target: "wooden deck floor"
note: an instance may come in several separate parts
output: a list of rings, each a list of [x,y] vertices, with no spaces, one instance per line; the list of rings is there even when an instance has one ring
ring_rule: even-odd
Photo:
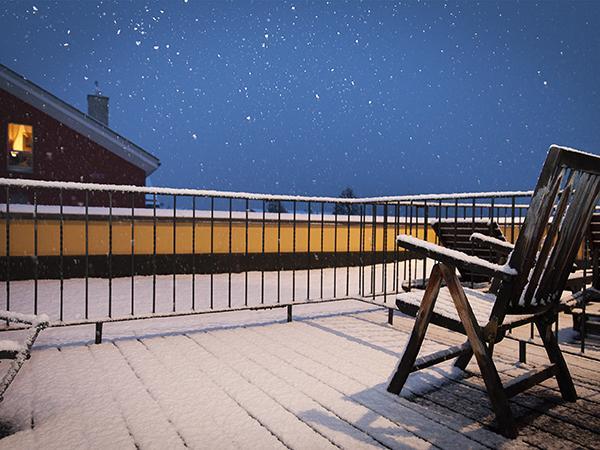
[[[355,302],[353,308],[343,313],[319,313],[317,305],[311,313],[291,323],[278,322],[158,334],[111,340],[99,345],[78,344],[37,348],[0,406],[0,420],[7,436],[0,440],[0,449],[9,448],[342,448],[389,447],[492,448],[503,447],[574,448],[600,448],[600,351],[590,347],[585,356],[577,355],[577,344],[565,344],[566,355],[580,398],[576,403],[563,403],[553,379],[514,398],[511,404],[521,426],[519,437],[511,442],[495,432],[494,420],[476,364],[469,367],[471,374],[461,375],[449,369],[424,371],[410,377],[405,394],[401,398],[386,393],[386,383],[400,356],[413,320],[397,314],[393,327],[386,324],[386,311]],[[496,349],[498,366],[505,381],[531,368],[517,363],[518,342],[506,338]],[[442,349],[441,344],[462,343],[463,337],[432,326],[425,344],[425,351]],[[546,363],[543,348],[528,345],[528,364]]]

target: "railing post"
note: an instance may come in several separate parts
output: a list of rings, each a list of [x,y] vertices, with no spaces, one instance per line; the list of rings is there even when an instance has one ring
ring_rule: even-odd
[[[10,233],[11,222],[10,211],[10,187],[6,185],[6,215],[5,236],[6,272],[6,281],[5,285],[6,291],[6,302],[5,307],[7,311],[10,311],[10,290],[11,286],[10,281],[11,274],[10,269],[11,261],[10,242],[11,238]],[[6,323],[8,327],[8,320]]]
[[[288,323],[292,322],[292,305],[287,305],[286,310],[287,308],[287,321]]]
[[[527,342],[522,340],[519,340],[519,362],[522,363],[526,363],[526,348]]]
[[[393,325],[394,311],[394,309],[392,308],[388,308],[388,323],[389,325]]]
[[[102,336],[103,326],[103,322],[96,322],[95,327],[95,344],[101,344],[102,342]]]
[[[59,313],[60,321],[63,321],[64,317],[63,315],[64,311],[64,263],[63,259],[64,251],[64,232],[63,199],[63,191],[61,187],[59,190],[59,259],[60,283],[60,296]]]
[[[177,271],[177,252],[176,248],[177,238],[177,195],[173,195],[173,206],[172,229],[172,241],[173,239],[172,256],[172,312],[176,312],[176,287],[177,277],[176,279]]]
[[[109,211],[109,215],[108,222],[109,220],[108,253],[108,316],[112,318],[112,300],[113,280],[112,265],[113,243],[113,215],[112,206],[113,202],[112,197],[112,191],[108,192]],[[62,217],[62,211],[61,214]]]

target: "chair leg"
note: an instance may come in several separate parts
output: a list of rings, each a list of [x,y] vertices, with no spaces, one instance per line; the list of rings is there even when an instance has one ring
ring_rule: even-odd
[[[569,371],[559,346],[555,335],[552,330],[552,322],[547,318],[543,318],[535,322],[547,353],[550,362],[556,365],[557,370],[556,377],[563,399],[567,401],[577,401],[577,396],[576,391]]]
[[[516,437],[516,427],[509,403],[496,368],[491,357],[491,352],[484,342],[481,331],[454,269],[442,264],[441,270],[470,343],[474,355],[477,361],[498,423],[502,433],[509,438]]]
[[[387,388],[388,392],[399,395],[408,377],[411,372],[424,338],[435,304],[440,289],[442,278],[441,272],[438,263],[433,268],[418,312],[412,332],[405,350],[397,369],[392,378]]]
[[[473,351],[471,350],[458,357],[454,363],[454,367],[458,368],[464,371],[468,365],[473,356]]]

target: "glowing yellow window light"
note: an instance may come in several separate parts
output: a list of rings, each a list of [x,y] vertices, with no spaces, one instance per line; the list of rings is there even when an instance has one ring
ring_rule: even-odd
[[[32,157],[33,153],[33,127],[30,125],[9,123],[8,126],[8,163],[9,169],[13,169],[25,171],[31,171],[33,167],[33,161]]]

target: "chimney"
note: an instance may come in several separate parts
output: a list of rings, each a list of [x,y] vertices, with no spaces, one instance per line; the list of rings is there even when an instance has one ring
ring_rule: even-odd
[[[108,126],[108,108],[109,98],[101,95],[98,91],[96,94],[91,94],[87,96],[88,106],[88,115],[98,121],[107,126]]]

